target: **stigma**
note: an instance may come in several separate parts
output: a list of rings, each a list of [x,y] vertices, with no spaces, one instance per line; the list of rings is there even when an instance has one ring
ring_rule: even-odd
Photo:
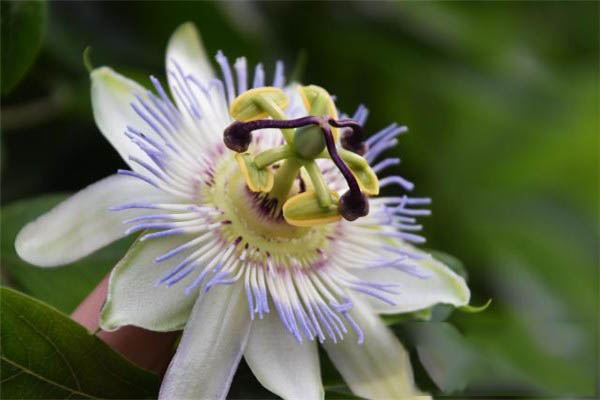
[[[376,175],[362,155],[369,149],[363,139],[362,125],[353,119],[338,119],[337,110],[332,98],[326,90],[315,85],[305,86],[298,85],[296,89],[302,101],[306,116],[289,120],[284,110],[290,102],[285,93],[279,88],[265,87],[248,90],[237,97],[230,106],[230,115],[235,121],[224,130],[223,139],[225,145],[236,153],[235,157],[248,189],[255,193],[272,215],[282,217],[288,224],[303,227],[332,223],[344,219],[350,221],[369,215],[368,195],[377,195],[379,191],[379,182]],[[258,153],[250,150],[254,130],[275,129],[280,131],[282,140],[280,145],[265,149]],[[347,183],[348,190],[340,196],[327,185],[319,159],[329,160]],[[298,178],[301,183],[301,190],[297,192],[292,191],[293,184]],[[340,129],[343,133],[340,141]]]

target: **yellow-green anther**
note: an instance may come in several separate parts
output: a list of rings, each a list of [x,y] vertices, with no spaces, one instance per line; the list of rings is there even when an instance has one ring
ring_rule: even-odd
[[[283,111],[276,102],[272,101],[272,99],[266,96],[258,95],[253,98],[253,103],[267,114],[274,119],[281,120],[287,119],[287,117]],[[280,129],[285,139],[288,144],[292,144],[293,142],[294,129]]]
[[[282,109],[288,106],[289,100],[285,94],[281,89],[274,87],[262,87],[249,90],[238,96],[232,103],[230,107],[230,114],[235,120],[245,122],[251,121],[259,119],[263,119],[269,116],[278,119],[286,119]],[[278,113],[279,117],[272,116],[272,113]]]
[[[257,168],[261,169],[283,159],[287,158],[293,155],[293,152],[288,144],[266,150],[255,156],[254,162]]]
[[[361,156],[353,152],[343,149],[338,148],[338,153],[343,160],[348,164],[350,168],[355,169],[364,169],[369,167],[368,162]]]
[[[336,192],[330,192],[334,202],[331,207],[325,208],[321,207],[316,192],[305,192],[296,195],[287,200],[282,209],[284,218],[289,224],[297,226],[306,227],[323,224],[331,223],[340,220],[341,216],[338,211],[338,201]]]
[[[355,177],[361,189],[368,195],[375,195],[379,194],[379,182],[376,174],[365,159],[361,156],[353,152],[344,149],[338,148],[338,153],[340,156],[348,166],[352,173]],[[323,152],[315,158],[331,158],[327,152]]]
[[[330,207],[331,203],[331,197],[330,192],[326,184],[323,176],[315,161],[312,160],[305,163],[304,166],[310,178],[317,196],[318,201],[321,207],[326,209]]]
[[[268,169],[263,168],[263,169],[258,168],[252,159],[251,153],[237,153],[235,156],[243,176],[249,189],[254,192],[267,192],[271,190],[274,184],[274,174]]]

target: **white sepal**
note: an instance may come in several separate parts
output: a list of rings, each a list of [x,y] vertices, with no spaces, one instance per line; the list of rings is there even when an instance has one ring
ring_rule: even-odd
[[[188,254],[184,253],[162,264],[156,264],[155,259],[188,240],[189,236],[176,235],[158,239],[142,241],[138,239],[112,271],[110,278],[107,298],[100,315],[100,325],[104,330],[111,331],[126,325],[132,325],[155,331],[171,331],[183,329],[188,319],[197,297],[197,293],[186,295],[184,289],[187,280],[180,282],[178,286],[170,287],[164,284],[156,285],[157,281],[169,272],[171,268],[185,258]]]
[[[121,223],[125,219],[144,214],[143,210],[110,211],[108,208],[141,199],[152,201],[172,198],[142,181],[128,176],[112,175],[88,186],[64,201],[45,214],[23,227],[17,236],[15,246],[17,253],[23,260],[38,266],[49,267],[67,264],[86,256],[125,235],[126,227]]]
[[[273,311],[266,314],[263,320],[258,320],[253,324],[244,357],[256,377],[263,386],[272,392],[286,400],[316,400],[325,398],[320,372],[320,367],[316,342],[307,339],[300,343],[288,332],[284,328],[276,313]]]
[[[423,277],[416,276],[392,267],[386,267],[367,269],[353,269],[352,273],[365,280],[397,285],[392,288],[399,293],[387,296],[396,303],[391,305],[369,296],[364,296],[376,312],[382,314],[391,314],[411,312],[431,307],[437,304],[448,304],[458,307],[468,305],[470,298],[470,291],[464,279],[444,264],[431,256],[407,244],[398,242],[398,246],[407,251],[422,256],[422,258],[406,260],[407,263],[415,264]]]
[[[324,347],[332,361],[354,394],[371,399],[402,399],[425,396],[415,385],[409,355],[400,342],[367,303],[352,295],[353,307],[350,313],[355,321],[364,333],[364,342],[359,344],[355,335],[346,335],[342,341],[336,344],[328,340],[324,343]]]
[[[125,133],[128,126],[141,130],[149,137],[154,140],[159,141],[158,135],[149,128],[146,123],[137,113],[130,103],[137,103],[140,110],[142,107],[136,99],[136,95],[143,99],[147,99],[147,90],[136,82],[127,78],[108,67],[101,67],[92,71],[90,75],[91,81],[91,96],[93,113],[96,124],[104,136],[112,145],[131,168],[138,171],[144,171],[141,167],[130,160],[131,156],[136,157],[145,162],[152,163],[147,154],[138,147]]]
[[[187,323],[182,338],[163,380],[158,399],[224,399],[228,392],[232,379],[245,348],[251,324],[245,300],[245,294],[242,283],[238,282],[232,286],[215,286],[209,292],[198,298]]]

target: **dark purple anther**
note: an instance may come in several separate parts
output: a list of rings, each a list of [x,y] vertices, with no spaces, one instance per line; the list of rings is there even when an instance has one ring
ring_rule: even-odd
[[[251,130],[248,130],[245,123],[236,121],[229,126],[224,130],[224,134],[223,139],[226,146],[230,149],[236,152],[241,153],[247,151],[248,148],[251,141]]]
[[[336,120],[331,117],[328,122],[332,126],[340,128],[351,128],[342,130],[340,141],[343,148],[353,152],[362,156],[368,151],[368,145],[363,140],[363,130],[361,125],[357,122],[351,119]]]
[[[339,206],[338,210],[341,215],[347,220],[352,221],[360,217],[368,215],[369,211],[369,203],[367,197],[360,191],[356,193],[349,190],[341,196],[339,202]]]

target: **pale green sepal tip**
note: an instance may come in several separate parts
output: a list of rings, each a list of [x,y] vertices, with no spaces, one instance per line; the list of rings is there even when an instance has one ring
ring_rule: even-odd
[[[486,303],[480,306],[465,305],[463,306],[458,307],[458,310],[469,313],[477,313],[485,311],[490,305],[492,301],[491,297]]]
[[[190,50],[194,50],[198,49],[202,50],[202,43],[201,36],[196,26],[193,22],[190,21],[180,24],[173,33],[171,37],[179,39],[183,43],[188,46]]]
[[[108,89],[114,91],[114,93],[130,93],[132,90],[131,85],[131,81],[116,72],[111,68],[106,66],[102,66],[94,69],[90,72],[90,77],[92,81],[92,84],[97,84],[104,85]]]

